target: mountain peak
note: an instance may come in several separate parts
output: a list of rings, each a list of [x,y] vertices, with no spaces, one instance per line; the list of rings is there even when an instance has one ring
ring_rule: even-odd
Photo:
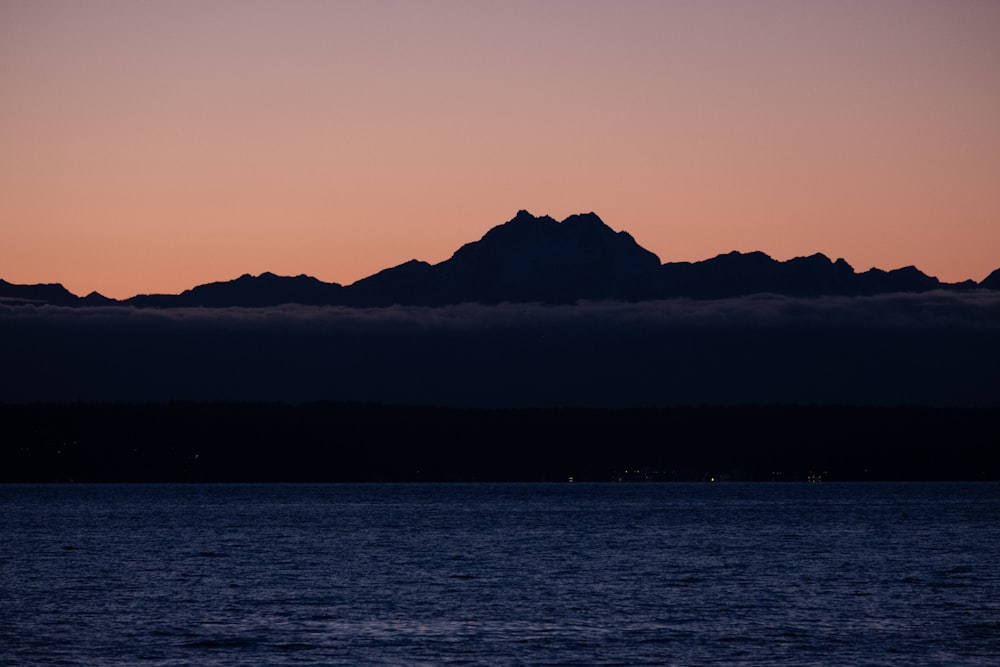
[[[583,213],[571,215],[563,220],[561,224],[573,226],[606,227],[606,225],[600,217],[595,212],[590,212],[586,213]]]
[[[550,224],[557,223],[554,219],[547,215],[540,216],[536,216],[524,209],[518,211],[512,219],[499,227],[513,226],[517,227],[529,224],[538,224],[536,223]]]
[[[548,216],[537,217],[523,210],[511,220],[490,230],[478,241],[464,245],[450,259],[435,267],[448,300],[493,302],[506,300],[525,301],[562,302],[598,298],[623,298],[639,289],[644,279],[653,280],[660,266],[659,257],[638,245],[628,234],[614,232],[594,213],[571,215],[560,223]]]

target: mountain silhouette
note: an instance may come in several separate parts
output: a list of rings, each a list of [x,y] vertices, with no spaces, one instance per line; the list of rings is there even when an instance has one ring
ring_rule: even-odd
[[[662,267],[659,295],[668,296],[684,296],[702,298],[720,298],[767,292],[795,296],[817,296],[831,294],[848,294],[857,292],[857,273],[842,259],[832,262],[822,254],[796,258],[783,262],[778,262],[761,252],[741,253],[735,251],[700,262],[692,263],[670,263]]]
[[[492,228],[479,240],[462,246],[449,259],[434,265],[414,259],[345,286],[304,275],[289,277],[267,273],[200,285],[176,295],[162,294],[138,295],[120,302],[94,293],[80,299],[58,284],[16,285],[0,280],[0,301],[75,306],[123,304],[141,307],[259,307],[291,303],[311,305],[386,306],[395,304],[429,306],[475,302],[487,304],[506,302],[568,303],[584,300],[636,301],[677,297],[708,299],[768,293],[800,297],[873,295],[886,293],[975,288],[1000,289],[1000,268],[977,285],[972,281],[954,284],[943,283],[911,266],[888,271],[874,268],[859,274],[843,259],[832,260],[820,253],[779,262],[762,252],[743,253],[735,251],[697,262],[660,263],[658,256],[639,245],[628,232],[611,230],[594,212],[573,215],[560,222],[548,216],[537,217],[522,209],[508,222]]]
[[[1000,290],[1000,268],[996,269],[980,283],[979,286],[989,289],[996,290]]]
[[[245,274],[232,281],[216,282],[200,285],[176,295],[140,295],[128,300],[131,305],[150,307],[183,307],[187,306],[214,307],[260,307],[294,303],[306,305],[323,305],[337,303],[342,286],[336,283],[326,283],[305,275],[285,277],[266,272],[258,276]]]
[[[60,284],[40,284],[24,285],[12,284],[0,278],[0,303],[22,303],[45,304],[65,306],[72,306],[81,305],[86,301],[88,305],[95,303],[99,299],[106,299],[96,292],[83,299],[73,294]]]
[[[522,210],[511,220],[488,231],[481,240],[461,246],[448,260],[436,265],[412,261],[362,280],[347,288],[356,294],[353,300],[357,305],[394,303],[428,305],[468,302],[495,303],[504,301],[565,303],[585,299],[634,299],[655,281],[661,262],[656,255],[638,245],[628,233],[612,231],[594,212],[571,216],[560,223],[548,216],[536,217]]]

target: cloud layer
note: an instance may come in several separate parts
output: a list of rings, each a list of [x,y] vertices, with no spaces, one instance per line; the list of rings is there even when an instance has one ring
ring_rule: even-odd
[[[636,303],[584,303],[572,306],[521,304],[361,309],[289,306],[258,309],[151,309],[0,306],[0,400],[11,402],[46,400],[160,401],[164,400],[347,401],[505,407],[552,405],[606,406],[782,403],[1000,405],[1000,293],[978,291],[805,299],[767,295],[711,301],[677,300]]]

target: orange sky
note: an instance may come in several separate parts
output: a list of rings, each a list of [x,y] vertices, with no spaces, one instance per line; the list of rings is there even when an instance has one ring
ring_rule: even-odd
[[[0,277],[16,283],[61,282],[78,295],[96,290],[113,297],[180,290],[249,273],[306,274],[345,284],[413,257],[436,263],[523,208],[558,218],[592,210],[667,261],[698,260],[732,250],[761,250],[779,259],[817,252],[844,258],[859,270],[914,265],[944,280],[981,279],[1000,265],[1000,3],[958,1],[648,2],[284,1],[5,1],[0,4]]]

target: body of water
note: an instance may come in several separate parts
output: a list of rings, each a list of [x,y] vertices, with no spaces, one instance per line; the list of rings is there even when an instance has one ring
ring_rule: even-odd
[[[1000,485],[996,484],[605,484],[191,485],[0,485],[0,663],[7,665],[364,665],[368,664],[567,665],[980,665],[1000,663]]]

